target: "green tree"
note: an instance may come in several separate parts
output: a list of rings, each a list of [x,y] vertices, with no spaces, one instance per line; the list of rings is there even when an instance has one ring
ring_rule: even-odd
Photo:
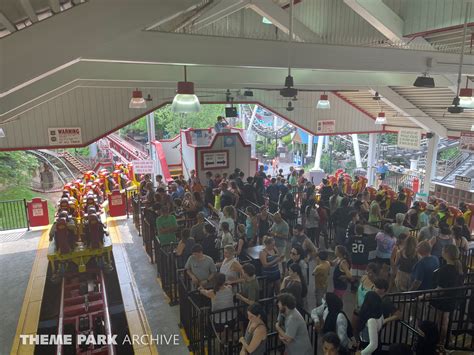
[[[154,112],[155,118],[156,129],[162,131],[164,136],[170,138],[175,136],[179,133],[180,129],[191,128],[206,128],[213,127],[216,121],[217,116],[225,114],[225,105],[202,105],[199,113],[178,114],[171,112],[171,105],[167,105]]]
[[[31,179],[31,176],[34,171],[39,165],[38,160],[33,156],[23,151],[15,151],[11,152],[0,152],[0,184],[4,186],[19,185],[26,183],[28,179]]]

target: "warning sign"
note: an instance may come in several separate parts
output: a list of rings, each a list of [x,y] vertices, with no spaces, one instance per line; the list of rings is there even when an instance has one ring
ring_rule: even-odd
[[[469,177],[457,175],[455,177],[455,188],[458,189],[467,191],[471,190],[471,183],[472,179]]]
[[[473,153],[474,153],[474,132],[463,131],[461,134],[459,144],[460,142],[460,150],[464,152]]]
[[[336,125],[335,120],[319,120],[321,121],[317,121],[317,133],[320,134],[324,134],[335,133],[335,127]]]
[[[82,144],[82,136],[80,127],[65,127],[63,128],[48,128],[49,145],[75,145]]]
[[[411,130],[401,129],[398,134],[398,144],[397,142],[398,147],[410,149],[420,149],[421,141],[421,132],[420,130],[416,130],[410,129]]]
[[[154,164],[153,160],[133,160],[132,162],[135,174],[150,174],[154,172]]]

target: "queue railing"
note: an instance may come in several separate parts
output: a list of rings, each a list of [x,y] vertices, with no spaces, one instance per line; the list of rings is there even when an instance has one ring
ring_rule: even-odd
[[[141,201],[139,196],[137,193],[137,195],[133,197],[131,201],[132,209],[132,214],[133,222],[135,227],[138,232],[138,235],[141,236],[141,219],[142,221],[141,214]]]
[[[178,275],[179,281],[180,305],[180,321],[189,341],[189,350],[196,355],[215,355],[219,354],[236,355],[240,353],[241,345],[238,340],[244,336],[247,322],[246,311],[248,306],[234,299],[234,306],[212,312],[210,300],[193,287],[184,270],[180,270]],[[278,309],[276,297],[261,298],[258,302],[263,306],[267,315],[267,327],[268,333],[265,354],[272,355],[279,354],[284,351],[284,344],[280,342],[274,325],[278,320]],[[303,315],[306,321],[310,338],[315,354],[317,350],[317,335],[314,329],[314,325],[309,313],[303,311]]]
[[[160,279],[162,288],[170,300],[170,305],[172,306],[178,304],[179,299],[178,284],[178,269],[183,269],[185,261],[182,257],[176,255],[175,251],[177,244],[173,243],[168,245],[161,245],[156,240],[155,257],[157,268],[157,275]]]
[[[149,258],[151,263],[154,263],[155,259],[154,247],[155,231],[155,226],[151,223],[145,218],[143,218],[142,229],[142,238],[144,247],[147,254]]]
[[[447,349],[453,350],[468,351],[474,349],[474,338],[468,335],[474,327],[474,284],[469,284],[461,287],[396,293],[387,295],[394,305],[401,313],[401,317],[400,321],[387,324],[382,330],[380,338],[382,346],[387,346],[394,343],[402,343],[411,344],[413,341],[414,330],[416,330],[420,321],[432,321],[438,325],[440,333],[444,339],[443,345]]]

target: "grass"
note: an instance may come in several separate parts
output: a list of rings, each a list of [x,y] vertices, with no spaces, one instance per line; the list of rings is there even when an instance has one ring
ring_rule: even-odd
[[[47,194],[43,194],[35,192],[24,186],[10,186],[0,191],[0,230],[6,230],[26,227],[25,216],[25,210],[23,206],[23,202],[12,203],[1,203],[4,201],[13,201],[26,199],[27,202],[32,200],[33,198],[38,197],[45,199],[48,203],[49,221],[52,223],[55,211],[54,207]]]

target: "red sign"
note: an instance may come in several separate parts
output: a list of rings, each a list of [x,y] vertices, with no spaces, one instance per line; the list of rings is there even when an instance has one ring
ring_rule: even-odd
[[[109,208],[109,213],[111,217],[123,216],[126,215],[126,210],[125,195],[119,192],[121,191],[118,190],[113,190],[111,194],[108,196]]]
[[[45,226],[49,224],[49,215],[48,210],[47,201],[43,200],[40,198],[33,198],[32,201],[27,203],[28,215],[31,227],[41,226]]]

